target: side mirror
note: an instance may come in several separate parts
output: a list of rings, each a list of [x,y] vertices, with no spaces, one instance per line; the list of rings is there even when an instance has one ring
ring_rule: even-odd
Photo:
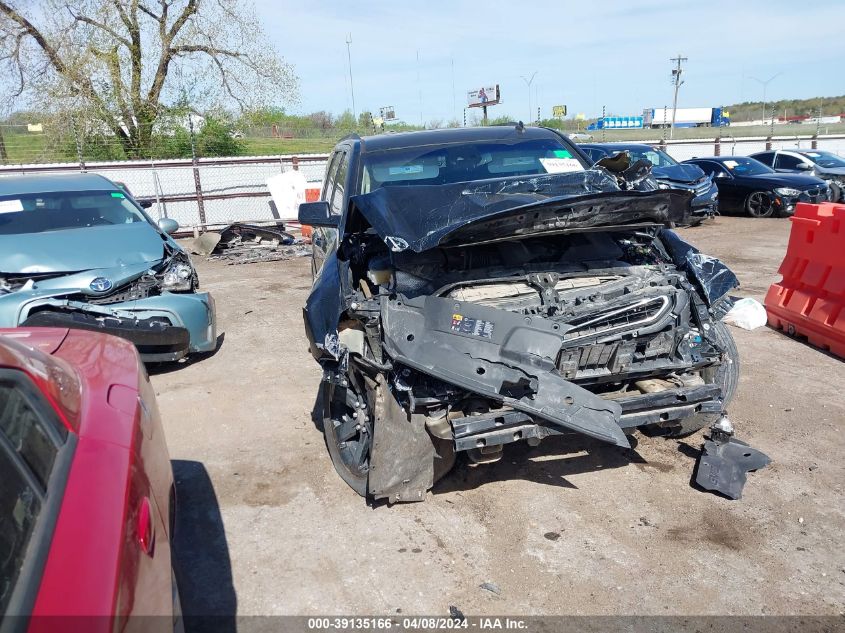
[[[177,231],[180,227],[179,223],[175,220],[170,218],[160,218],[157,223],[160,229],[167,234],[171,234]]]
[[[797,169],[801,171],[810,171],[813,169],[813,165],[805,162],[803,162],[796,165],[796,169]]]
[[[328,227],[337,227],[339,223],[340,217],[336,215],[331,215],[329,203],[325,201],[317,201],[299,204],[298,219],[301,225]]]

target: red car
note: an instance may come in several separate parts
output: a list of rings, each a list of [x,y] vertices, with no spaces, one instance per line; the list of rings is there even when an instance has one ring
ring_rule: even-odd
[[[70,329],[0,329],[0,613],[9,616],[14,629],[51,630],[122,631],[132,615],[157,615],[157,626],[166,621],[181,625],[178,594],[170,560],[175,503],[175,485],[152,386],[133,344],[105,334]],[[44,616],[97,616],[70,620]]]

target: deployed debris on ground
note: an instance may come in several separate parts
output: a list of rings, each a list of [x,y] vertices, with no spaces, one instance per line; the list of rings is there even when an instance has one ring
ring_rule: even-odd
[[[767,455],[734,437],[733,426],[726,416],[722,416],[718,422],[711,427],[709,439],[705,439],[703,451],[700,457],[696,477],[696,483],[706,490],[717,492],[731,499],[740,499],[746,480],[746,474],[767,466],[771,460]]]
[[[261,226],[239,222],[226,226],[219,232],[208,232],[195,239],[191,247],[193,253],[204,256],[211,260],[226,260],[229,265],[284,260],[311,255],[311,247],[300,238],[283,230],[284,226]]]

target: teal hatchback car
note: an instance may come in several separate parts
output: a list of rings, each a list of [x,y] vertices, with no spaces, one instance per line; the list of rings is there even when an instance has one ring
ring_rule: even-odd
[[[177,361],[190,353],[214,351],[217,343],[215,308],[210,293],[198,293],[199,280],[189,257],[170,235],[179,225],[169,218],[154,222],[124,188],[101,176],[93,174],[0,177],[0,327],[33,326],[68,327],[109,333],[134,342],[145,362]]]

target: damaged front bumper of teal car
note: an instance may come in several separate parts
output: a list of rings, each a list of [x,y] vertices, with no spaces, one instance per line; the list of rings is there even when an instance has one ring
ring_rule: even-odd
[[[22,326],[67,327],[104,332],[129,340],[135,344],[144,362],[165,362],[178,360],[190,353],[215,351],[217,340],[214,300],[209,293],[175,293],[164,291],[154,295],[148,293],[156,288],[156,276],[145,267],[142,271],[115,271],[95,270],[31,282],[27,280],[17,291],[4,293],[0,287],[0,327]],[[128,272],[131,278],[110,292],[99,295],[90,294],[90,285],[96,280],[125,276]]]
[[[200,283],[189,257],[164,229],[153,222],[133,200],[105,178],[81,174],[73,179],[62,177],[39,177],[38,185],[29,178],[0,178],[0,327],[53,327],[86,329],[115,335],[135,343],[144,362],[178,361],[189,354],[215,351],[217,343],[215,304],[210,294],[197,292]],[[16,181],[19,190],[10,194],[2,190]]]

